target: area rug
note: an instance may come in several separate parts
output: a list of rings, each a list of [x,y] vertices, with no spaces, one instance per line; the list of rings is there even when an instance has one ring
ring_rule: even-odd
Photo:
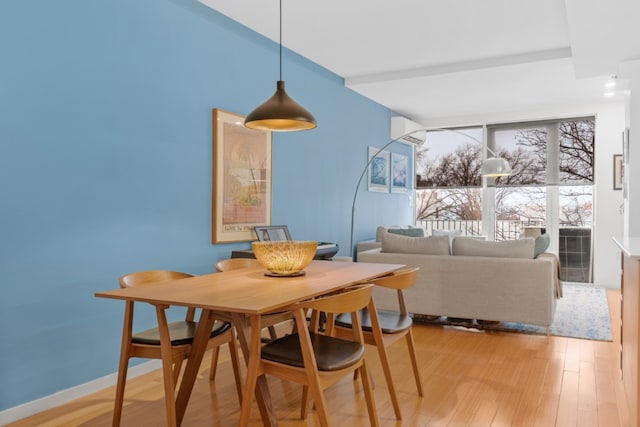
[[[557,305],[553,323],[550,328],[551,335],[584,339],[606,341],[612,341],[612,337],[609,308],[607,300],[606,289],[586,284],[573,284],[563,283],[563,297],[557,301]],[[546,335],[546,329],[540,326],[510,322],[485,322],[468,319],[455,319],[444,317],[433,319],[428,319],[424,317],[416,317],[415,320],[420,323],[439,325],[448,325],[465,327],[484,330],[491,330]]]

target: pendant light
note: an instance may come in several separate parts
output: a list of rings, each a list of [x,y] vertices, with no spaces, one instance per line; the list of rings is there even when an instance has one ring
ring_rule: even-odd
[[[316,121],[312,114],[293,100],[285,91],[285,83],[282,79],[282,0],[280,0],[280,39],[279,43],[280,69],[280,80],[277,81],[277,87],[276,91],[272,97],[249,113],[246,117],[244,123],[245,127],[262,130],[281,132],[308,130],[312,129],[316,127]]]

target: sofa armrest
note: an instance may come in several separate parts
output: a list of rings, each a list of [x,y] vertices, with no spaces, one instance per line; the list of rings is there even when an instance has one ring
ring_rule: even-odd
[[[367,240],[369,241],[364,241],[358,242],[357,247],[357,253],[358,253],[374,249],[378,249],[381,248],[381,242],[378,242],[374,240]]]

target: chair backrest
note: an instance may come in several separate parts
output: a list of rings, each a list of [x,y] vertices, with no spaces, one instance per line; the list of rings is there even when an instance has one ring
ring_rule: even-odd
[[[135,272],[120,277],[119,282],[121,288],[127,288],[142,285],[149,285],[166,281],[175,280],[193,277],[193,275],[186,273],[164,270],[149,270],[145,271]],[[190,307],[187,310],[185,318],[186,321],[194,321],[195,315],[195,308]],[[133,303],[131,300],[127,305],[127,310],[131,310],[133,314]]]
[[[302,309],[305,313],[309,310],[313,310],[308,325],[310,332],[317,331],[320,325],[320,312],[326,315],[325,329],[326,335],[333,335],[336,315],[343,313],[352,313],[351,317],[354,335],[354,341],[362,342],[362,334],[360,318],[357,313],[362,309],[369,306],[372,302],[372,292],[374,284],[358,284],[318,298],[294,304],[286,309],[289,310]]]
[[[404,295],[403,290],[414,286],[417,279],[419,267],[410,267],[397,270],[391,274],[369,281],[378,286],[397,290],[397,294],[399,309],[400,313],[404,315],[408,314],[406,302]]]
[[[412,267],[410,268],[405,268],[397,270],[388,275],[382,276],[382,277],[370,280],[369,282],[379,286],[394,289],[406,289],[411,287],[416,283],[419,267]]]
[[[253,267],[260,267],[260,263],[256,259],[250,258],[233,258],[229,259],[222,260],[216,263],[215,267],[218,272],[233,270],[242,268]]]
[[[186,273],[164,270],[149,270],[147,271],[143,271],[131,273],[120,277],[119,282],[121,288],[126,288],[141,285],[148,285],[148,284],[166,281],[175,280],[192,277],[193,275]]]
[[[298,303],[296,305],[307,309],[311,309],[328,313],[340,313],[355,312],[367,306],[370,303],[373,286],[372,284],[359,284],[344,289],[318,298]]]

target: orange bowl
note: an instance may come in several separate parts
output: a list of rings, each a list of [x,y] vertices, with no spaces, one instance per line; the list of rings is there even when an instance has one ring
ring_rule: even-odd
[[[303,270],[312,260],[316,253],[317,245],[317,241],[303,241],[287,240],[285,241],[272,241],[252,242],[253,251],[258,262],[271,273],[274,275],[291,276],[300,274]]]

